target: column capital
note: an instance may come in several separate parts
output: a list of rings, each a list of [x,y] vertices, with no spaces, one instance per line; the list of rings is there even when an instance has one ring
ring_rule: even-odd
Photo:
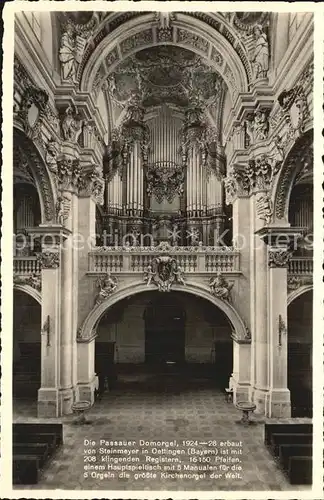
[[[84,171],[82,176],[79,182],[79,197],[92,197],[96,203],[102,205],[104,202],[103,196],[104,192],[104,181],[100,167],[98,165],[92,164]]]
[[[284,268],[288,267],[290,256],[291,258],[291,253],[287,248],[279,247],[268,248],[268,264],[270,268]]]
[[[298,240],[303,236],[304,228],[299,227],[279,226],[266,226],[256,231],[255,234],[260,236],[263,241],[273,249],[277,248],[280,249],[287,249],[296,244]]]
[[[33,228],[27,230],[29,236],[34,237],[40,238],[42,246],[42,248],[46,248],[48,246],[52,248],[56,246],[58,247],[71,235],[71,231],[59,224],[50,224],[52,225],[41,224],[40,226]]]
[[[52,250],[44,250],[44,251],[40,253],[37,255],[37,259],[39,262],[42,269],[57,269],[60,265],[60,255],[58,251]]]

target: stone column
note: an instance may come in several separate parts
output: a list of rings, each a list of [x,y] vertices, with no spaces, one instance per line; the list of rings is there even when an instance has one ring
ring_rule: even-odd
[[[250,339],[242,340],[244,339],[233,339],[233,372],[228,385],[233,388],[233,403],[235,404],[239,401],[249,401],[250,393],[251,364],[251,343]]]
[[[63,401],[61,389],[61,372],[60,368],[61,356],[60,348],[61,342],[62,320],[62,246],[64,241],[68,235],[66,231],[57,226],[41,226],[34,232],[42,241],[42,252],[37,256],[41,266],[42,281],[41,346],[41,386],[38,392],[38,417],[57,417],[62,415],[63,411]]]
[[[95,231],[96,203],[103,204],[103,198],[104,182],[96,166],[91,166],[84,172],[83,181],[80,186],[79,192],[78,209],[79,235],[82,242],[78,251],[79,283],[79,298],[78,311],[79,329],[90,310],[94,307],[94,297],[89,288],[90,282],[87,274],[89,253],[95,244]],[[85,343],[80,337],[76,337],[76,330],[74,334],[77,341],[77,375],[76,400],[87,400],[93,403],[96,384],[94,352],[95,340],[95,332],[90,342],[89,338]]]
[[[287,386],[287,355],[288,351],[287,330],[287,270],[289,253],[287,248],[279,247],[268,247],[268,263],[269,267],[268,272],[268,306],[269,316],[268,320],[269,336],[269,396],[267,401],[265,414],[270,417],[290,417],[291,413],[290,392]]]

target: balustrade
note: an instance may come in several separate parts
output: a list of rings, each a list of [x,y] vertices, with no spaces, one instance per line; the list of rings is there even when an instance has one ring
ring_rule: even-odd
[[[313,259],[308,257],[294,257],[290,259],[289,264],[288,274],[293,275],[312,275],[313,273]]]
[[[205,273],[214,274],[218,272],[227,273],[240,271],[239,260],[239,252],[231,247],[173,247],[169,246],[165,247],[132,247],[98,247],[89,253],[89,272],[102,273],[106,272],[121,273],[142,273],[157,255],[170,255],[175,258],[177,263],[185,273]]]
[[[41,272],[40,263],[35,256],[32,256],[28,257],[15,257],[14,260],[14,272],[16,275],[25,276],[31,275],[35,273],[38,274]]]

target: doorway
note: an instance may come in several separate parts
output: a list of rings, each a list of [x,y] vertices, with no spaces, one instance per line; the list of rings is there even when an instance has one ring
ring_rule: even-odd
[[[168,363],[184,364],[185,358],[185,311],[175,295],[170,293],[157,296],[147,307],[144,314],[145,324],[145,362],[150,365],[162,365]]]

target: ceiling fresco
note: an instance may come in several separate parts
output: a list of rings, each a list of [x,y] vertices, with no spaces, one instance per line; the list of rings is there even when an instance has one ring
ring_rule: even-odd
[[[107,90],[112,100],[116,106],[125,107],[136,93],[140,98],[144,107],[148,108],[166,103],[175,105],[180,108],[187,107],[193,96],[202,100],[205,107],[214,105],[220,97],[225,88],[220,76],[198,56],[189,50],[172,46],[162,45],[140,51],[119,65],[107,80]]]

